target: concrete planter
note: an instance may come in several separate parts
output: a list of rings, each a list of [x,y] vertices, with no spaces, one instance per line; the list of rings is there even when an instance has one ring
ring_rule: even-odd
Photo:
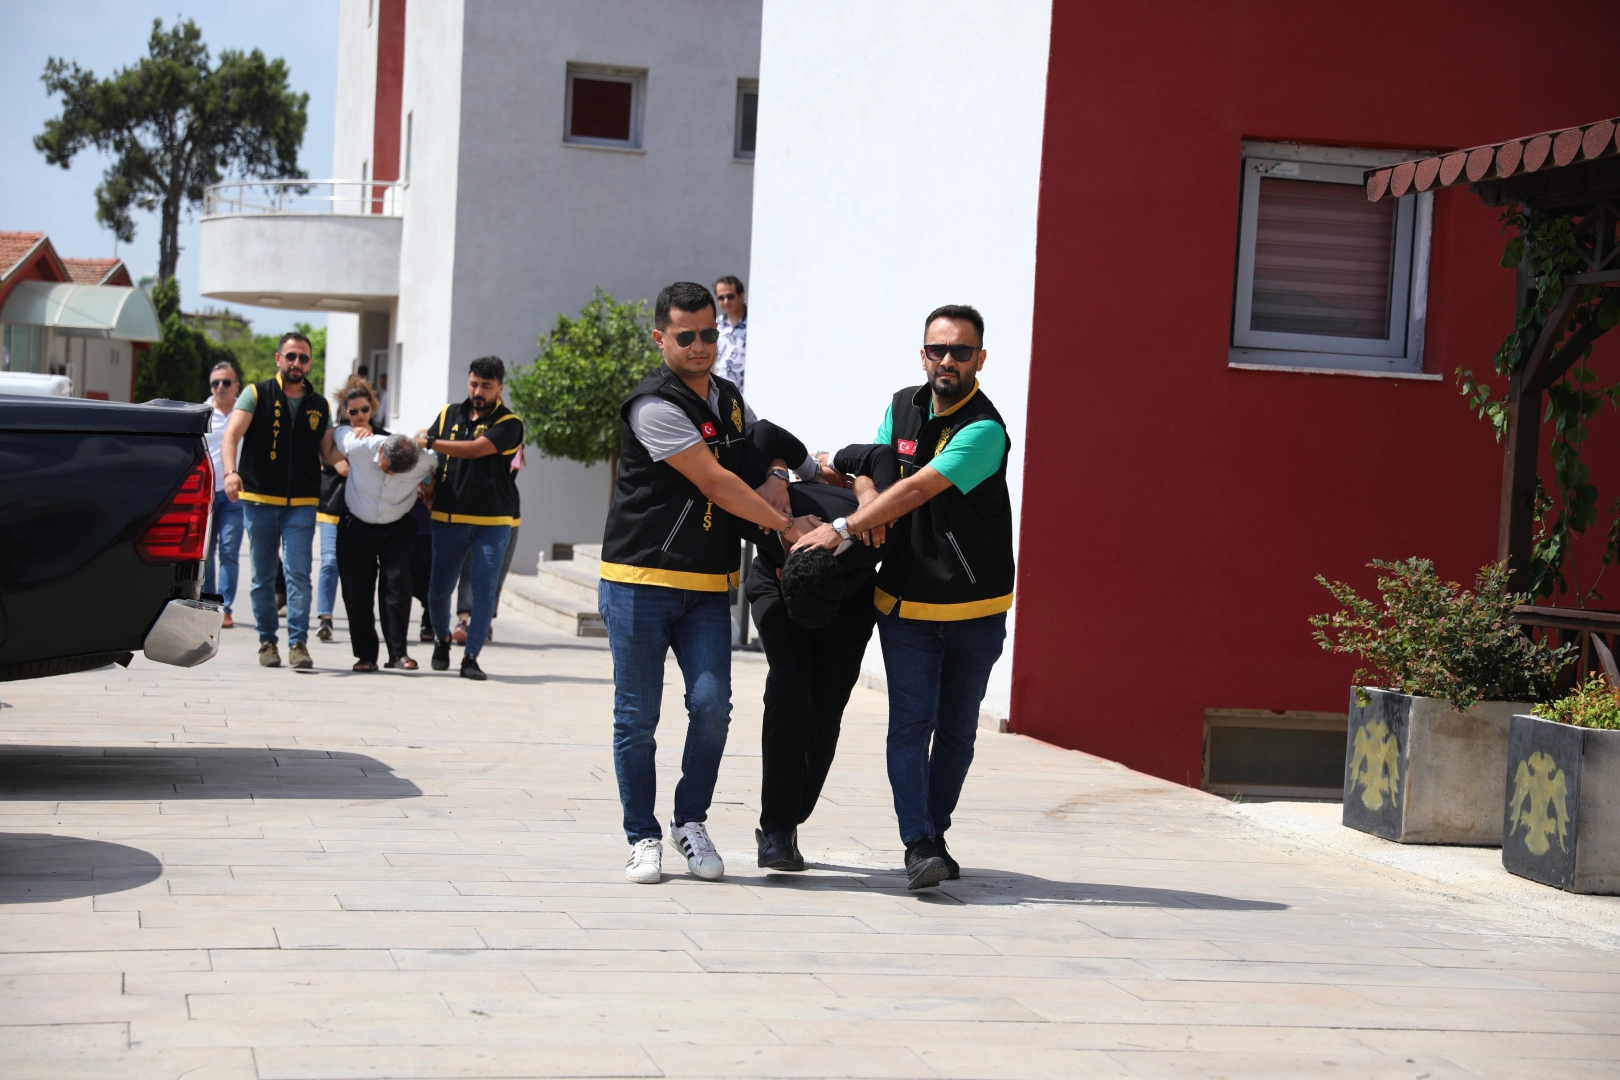
[[[1509,872],[1555,887],[1579,893],[1620,894],[1620,731],[1576,727],[1525,714],[1512,717],[1505,785],[1505,812],[1502,819],[1503,865]]]
[[[1445,700],[1368,688],[1369,703],[1360,705],[1353,689],[1347,730],[1343,825],[1397,842],[1489,846],[1502,844],[1501,812],[1508,755],[1509,730],[1514,715],[1530,707],[1524,703],[1482,702],[1466,713],[1459,713]]]

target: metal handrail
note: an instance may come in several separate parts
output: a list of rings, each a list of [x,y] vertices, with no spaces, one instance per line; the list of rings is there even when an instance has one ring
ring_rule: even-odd
[[[286,179],[223,182],[206,189],[203,216],[298,214],[317,214],[401,216],[408,181]]]

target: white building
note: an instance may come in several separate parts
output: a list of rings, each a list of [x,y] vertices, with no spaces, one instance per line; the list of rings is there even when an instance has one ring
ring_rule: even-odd
[[[501,355],[510,369],[530,363],[559,314],[575,314],[599,286],[620,300],[650,299],[669,281],[749,274],[752,134],[760,40],[760,0],[689,0],[657,5],[625,0],[533,4],[477,0],[342,0],[334,183],[217,191],[201,226],[201,292],[238,303],[329,311],[328,391],[361,364],[385,391],[389,425],[402,431],[424,427],[445,402],[464,399],[467,361],[486,354]],[[607,470],[531,454],[520,480],[525,516],[513,565],[528,573],[551,544],[599,541],[610,494]]]
[[[1035,270],[1036,227],[1051,7],[1045,0],[987,4],[979,0],[893,0],[879,5],[850,0],[765,0],[760,57],[762,93],[754,204],[748,383],[751,406],[824,449],[871,440],[894,391],[922,381],[919,355],[925,314],[944,303],[971,303],[985,316],[988,357],[981,383],[1008,423],[1013,446],[1008,478],[1015,509],[1021,503],[1026,399]],[[1009,636],[984,707],[1007,716],[1013,643]],[[880,676],[882,661],[874,635],[865,668]]]

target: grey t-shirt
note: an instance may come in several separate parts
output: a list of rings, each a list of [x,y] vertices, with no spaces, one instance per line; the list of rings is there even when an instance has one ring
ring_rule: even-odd
[[[631,403],[628,420],[632,432],[647,450],[654,461],[661,461],[701,442],[703,437],[690,419],[678,406],[655,395],[642,395]],[[812,455],[794,470],[803,481],[819,479],[819,466]],[[710,409],[718,415],[719,407],[719,385],[710,380],[708,402]],[[757,416],[744,402],[744,427],[746,433],[757,421]]]

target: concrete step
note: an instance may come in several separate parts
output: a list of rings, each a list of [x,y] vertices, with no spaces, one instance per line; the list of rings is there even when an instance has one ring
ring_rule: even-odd
[[[576,561],[565,561],[540,562],[538,570],[538,584],[542,589],[585,605],[596,610],[599,578],[594,570],[584,570]]]
[[[593,599],[588,603],[550,591],[538,576],[510,573],[502,591],[501,604],[516,611],[531,616],[567,634],[584,637],[606,637],[606,631]]]
[[[592,577],[599,577],[602,545],[598,544],[574,544],[573,549],[574,557],[572,561],[575,567]]]

